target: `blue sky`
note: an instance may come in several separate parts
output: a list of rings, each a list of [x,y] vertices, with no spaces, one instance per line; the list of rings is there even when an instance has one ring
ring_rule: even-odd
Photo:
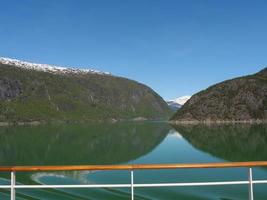
[[[164,98],[169,99],[187,94],[191,95],[215,83],[238,76],[254,73],[267,66],[267,1],[263,0],[250,1],[226,0],[130,0],[49,0],[0,0],[1,9],[0,16],[0,56],[21,59],[29,61],[59,65],[92,67],[99,70],[108,71],[113,74],[130,78],[146,84],[152,88]]]

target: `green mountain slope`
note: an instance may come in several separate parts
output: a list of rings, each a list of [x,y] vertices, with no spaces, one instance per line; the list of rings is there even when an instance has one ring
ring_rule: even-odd
[[[192,96],[190,100],[179,110],[176,113],[170,120],[178,122],[185,121],[240,121],[261,120],[265,121],[267,118],[267,67],[265,69],[255,74],[226,81],[212,86],[207,89],[200,92]]]
[[[88,121],[118,119],[131,119],[139,117],[150,119],[168,119],[170,112],[168,106],[160,96],[148,87],[135,81],[110,75],[91,73],[53,73],[41,71],[25,69],[2,63],[0,66],[0,121],[24,121]]]

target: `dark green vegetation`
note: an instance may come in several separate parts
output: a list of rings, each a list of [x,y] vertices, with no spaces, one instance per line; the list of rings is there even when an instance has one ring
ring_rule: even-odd
[[[168,106],[162,98],[151,89],[144,85],[128,79],[106,75],[94,74],[90,73],[84,74],[56,74],[45,72],[24,69],[8,65],[0,64],[0,122],[11,122],[52,121],[88,121],[107,120],[114,119],[114,120],[139,118],[154,119],[168,119],[170,112]]]
[[[141,123],[136,123],[97,124],[61,125],[20,126],[4,127],[0,128],[0,164],[2,165],[71,165],[94,164],[116,164],[129,161],[137,158],[149,152],[159,144],[167,135],[169,128],[166,124],[156,123]]]
[[[215,85],[192,96],[190,100],[179,110],[176,113],[171,120],[176,121],[228,121],[226,120],[235,121],[262,120],[267,120],[267,68],[256,74],[225,81]]]
[[[200,150],[208,153],[219,158],[229,161],[263,161],[267,160],[267,125],[254,125],[245,124],[241,125],[212,125],[214,126],[198,125],[191,126],[185,125],[175,125],[174,128],[192,145],[196,148]]]

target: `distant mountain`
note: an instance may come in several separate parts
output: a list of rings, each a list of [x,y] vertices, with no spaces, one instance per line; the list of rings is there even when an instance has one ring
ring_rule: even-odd
[[[217,121],[222,121],[226,122],[231,121],[237,121],[242,122],[258,120],[265,121],[267,120],[267,67],[261,71],[253,75],[246,76],[225,81],[221,83],[212,86],[207,89],[200,92],[192,96],[188,102],[186,102],[184,106],[176,112],[176,113],[171,119],[171,121],[182,122],[195,121],[193,122],[202,121],[208,122]]]
[[[176,111],[182,107],[191,97],[192,96],[182,96],[173,100],[166,101],[171,110]]]
[[[31,63],[7,58],[0,58],[0,122],[16,122],[49,121],[81,121],[118,120],[123,119],[127,120],[136,119],[167,119],[170,115],[170,111],[167,104],[160,96],[147,86],[129,79],[114,76],[109,73],[85,69],[60,67],[51,65]]]

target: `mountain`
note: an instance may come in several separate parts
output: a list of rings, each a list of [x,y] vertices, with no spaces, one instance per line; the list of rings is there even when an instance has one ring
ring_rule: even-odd
[[[166,119],[170,116],[170,111],[166,103],[160,96],[147,86],[129,79],[114,76],[109,73],[94,70],[60,67],[51,65],[30,63],[12,59],[0,58],[0,122],[4,122],[63,121],[71,122],[82,121],[86,121],[119,120],[123,119],[127,120],[136,119]]]
[[[192,96],[188,102],[180,109],[179,109],[171,119],[171,121],[176,122],[231,122],[236,121],[234,122],[263,121],[267,121],[267,67],[261,71],[255,74],[225,81],[212,86]]]
[[[182,96],[180,97],[179,97],[173,100],[166,101],[171,110],[176,111],[182,107],[191,97],[192,96]]]

